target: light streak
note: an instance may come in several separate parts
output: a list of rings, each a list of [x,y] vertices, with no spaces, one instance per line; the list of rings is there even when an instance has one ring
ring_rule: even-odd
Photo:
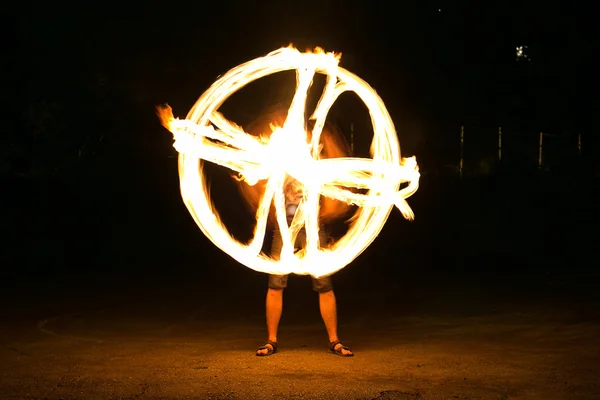
[[[356,75],[339,66],[340,56],[320,49],[303,53],[292,47],[286,47],[240,65],[219,78],[198,100],[184,120],[174,118],[170,107],[159,108],[159,114],[165,127],[173,133],[175,149],[179,152],[179,171],[181,195],[191,215],[203,233],[218,247],[243,265],[260,272],[275,274],[307,274],[317,277],[333,274],[349,264],[369,246],[380,232],[394,206],[410,221],[415,216],[405,199],[416,192],[420,176],[415,157],[401,158],[399,144],[394,125],[382,100],[368,84]],[[283,125],[260,137],[249,135],[218,112],[219,107],[233,94],[249,83],[272,74],[288,70],[297,70],[296,91]],[[255,185],[260,181],[267,182],[257,210],[253,240],[243,245],[232,236],[222,222],[210,198],[202,166],[204,161],[217,164],[236,172],[242,184]],[[328,112],[340,94],[346,91],[355,92],[367,106],[372,120],[374,135],[370,150],[372,158],[358,158],[352,157],[320,159],[320,138]],[[319,211],[321,195],[358,207],[346,234],[328,248],[319,244]],[[302,183],[304,196],[289,228],[286,221],[283,186],[286,174]],[[279,258],[261,252],[267,228],[267,219],[271,204],[275,205],[277,223],[282,234],[283,246]],[[325,88],[311,118],[316,122],[309,137],[304,116],[308,89],[316,73],[326,74]],[[303,226],[306,230],[307,241],[302,251],[294,253],[295,237]]]

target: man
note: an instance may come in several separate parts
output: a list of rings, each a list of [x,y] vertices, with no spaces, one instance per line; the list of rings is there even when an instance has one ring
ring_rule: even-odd
[[[337,328],[337,306],[331,276],[319,278],[312,277],[312,287],[319,295],[319,303],[321,315],[329,338],[329,351],[337,356],[348,357],[353,356],[353,352],[339,340]],[[266,302],[267,341],[255,351],[257,356],[270,356],[278,351],[278,327],[282,313],[283,297],[283,291],[287,286],[288,276],[269,275]],[[348,213],[349,207],[343,203],[323,197],[319,217],[321,224],[319,232],[319,238],[322,246],[327,243],[330,239],[326,233],[325,223],[342,218]],[[322,151],[322,158],[344,157],[350,154],[349,148],[341,135],[330,126],[326,126],[323,130],[321,137]],[[288,225],[291,223],[303,194],[301,183],[289,176],[285,180],[284,187],[287,219]],[[271,134],[270,125],[282,126],[286,115],[285,111],[276,110],[271,112],[264,113],[260,118],[246,128],[246,132],[258,135]],[[242,183],[240,187],[244,196],[254,211],[264,188],[264,183],[251,186]],[[273,241],[270,254],[277,256],[281,253],[282,242],[281,235],[276,223],[273,223]],[[304,227],[297,235],[295,250],[303,248],[306,241],[306,233]]]

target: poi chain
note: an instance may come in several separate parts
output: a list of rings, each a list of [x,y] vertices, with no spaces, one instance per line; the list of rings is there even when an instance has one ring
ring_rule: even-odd
[[[217,80],[198,100],[184,120],[174,119],[170,107],[159,110],[164,125],[173,133],[175,149],[179,152],[179,170],[181,195],[191,215],[204,234],[218,247],[243,265],[260,272],[282,275],[292,273],[320,277],[335,273],[350,263],[370,245],[379,233],[395,205],[406,219],[414,219],[414,214],[405,199],[417,191],[420,176],[415,158],[401,158],[399,144],[393,123],[382,100],[366,82],[338,65],[341,56],[318,49],[313,52],[302,53],[291,47],[280,49],[236,67]],[[227,98],[250,82],[275,73],[295,69],[297,73],[297,87],[283,127],[275,127],[270,137],[258,137],[248,134],[217,111]],[[239,243],[227,230],[213,206],[202,167],[203,160],[221,165],[238,173],[239,179],[250,185],[266,179],[266,187],[257,210],[253,239],[247,244]],[[319,139],[329,110],[339,95],[346,91],[354,91],[367,106],[372,120],[374,135],[370,150],[372,158],[319,158]],[[320,195],[359,206],[346,234],[330,247],[321,249],[318,236]],[[301,182],[304,188],[303,198],[289,228],[286,219],[283,185],[286,173]],[[316,72],[326,75],[325,89],[311,118],[315,121],[309,144],[304,115],[308,91]],[[270,207],[274,202],[278,227],[282,234],[283,244],[279,260],[262,252]],[[306,228],[307,243],[302,251],[294,253],[295,238],[302,227]],[[408,184],[400,190],[402,182]]]

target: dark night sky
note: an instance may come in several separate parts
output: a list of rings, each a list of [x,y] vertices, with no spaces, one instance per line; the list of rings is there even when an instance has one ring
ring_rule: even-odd
[[[44,122],[44,135],[76,145],[108,132],[119,141],[137,142],[155,121],[152,115],[154,105],[168,102],[181,117],[216,77],[236,65],[290,43],[302,49],[316,46],[343,52],[342,65],[367,80],[382,96],[399,127],[401,138],[412,151],[424,145],[419,136],[427,135],[429,141],[462,124],[510,125],[558,131],[591,128],[597,113],[596,80],[593,61],[598,48],[592,15],[565,2],[547,2],[540,6],[501,2],[476,5],[446,1],[420,2],[418,6],[381,1],[360,2],[350,5],[336,1],[304,1],[300,5],[282,2],[222,2],[189,4],[168,2],[138,6],[121,4],[117,7],[82,3],[66,6],[53,4],[32,6],[6,18],[5,28],[13,46],[7,48],[8,87],[15,92],[10,98],[14,122],[5,126],[4,142],[25,149],[43,140],[33,132],[41,117],[32,117],[30,110],[44,101],[53,122]],[[515,46],[527,44],[530,63],[516,63]]]

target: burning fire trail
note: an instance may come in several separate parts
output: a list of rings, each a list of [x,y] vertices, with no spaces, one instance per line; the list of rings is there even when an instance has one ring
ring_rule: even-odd
[[[351,262],[370,245],[379,233],[394,206],[409,220],[415,216],[405,199],[416,192],[420,176],[415,158],[401,158],[399,144],[394,126],[382,100],[366,82],[338,65],[341,56],[318,49],[313,52],[302,53],[290,46],[245,63],[231,70],[215,82],[198,100],[185,119],[174,118],[170,107],[159,108],[159,115],[164,126],[173,133],[175,149],[179,152],[180,193],[190,213],[204,234],[218,247],[242,264],[257,271],[275,274],[308,274],[317,277],[333,274]],[[248,134],[217,111],[227,98],[252,81],[285,70],[297,70],[296,91],[284,123],[259,137]],[[242,182],[252,186],[263,183],[265,188],[258,205],[253,239],[247,244],[240,243],[230,235],[214,209],[202,170],[202,161],[212,162],[234,171]],[[322,159],[322,134],[327,114],[339,95],[346,91],[353,91],[362,99],[370,112],[374,133],[371,149],[372,159],[348,157]],[[347,233],[329,248],[320,247],[318,232],[321,201],[322,197],[358,206]],[[283,247],[278,258],[262,253],[269,211],[274,204],[277,225],[282,233]],[[309,133],[304,116],[308,90],[316,73],[327,75],[325,89],[311,118],[315,123]],[[287,175],[302,183],[302,197],[290,227],[286,219],[284,186]],[[294,253],[295,238],[302,227],[306,229],[306,245],[301,251]],[[408,184],[400,190],[401,183]]]

